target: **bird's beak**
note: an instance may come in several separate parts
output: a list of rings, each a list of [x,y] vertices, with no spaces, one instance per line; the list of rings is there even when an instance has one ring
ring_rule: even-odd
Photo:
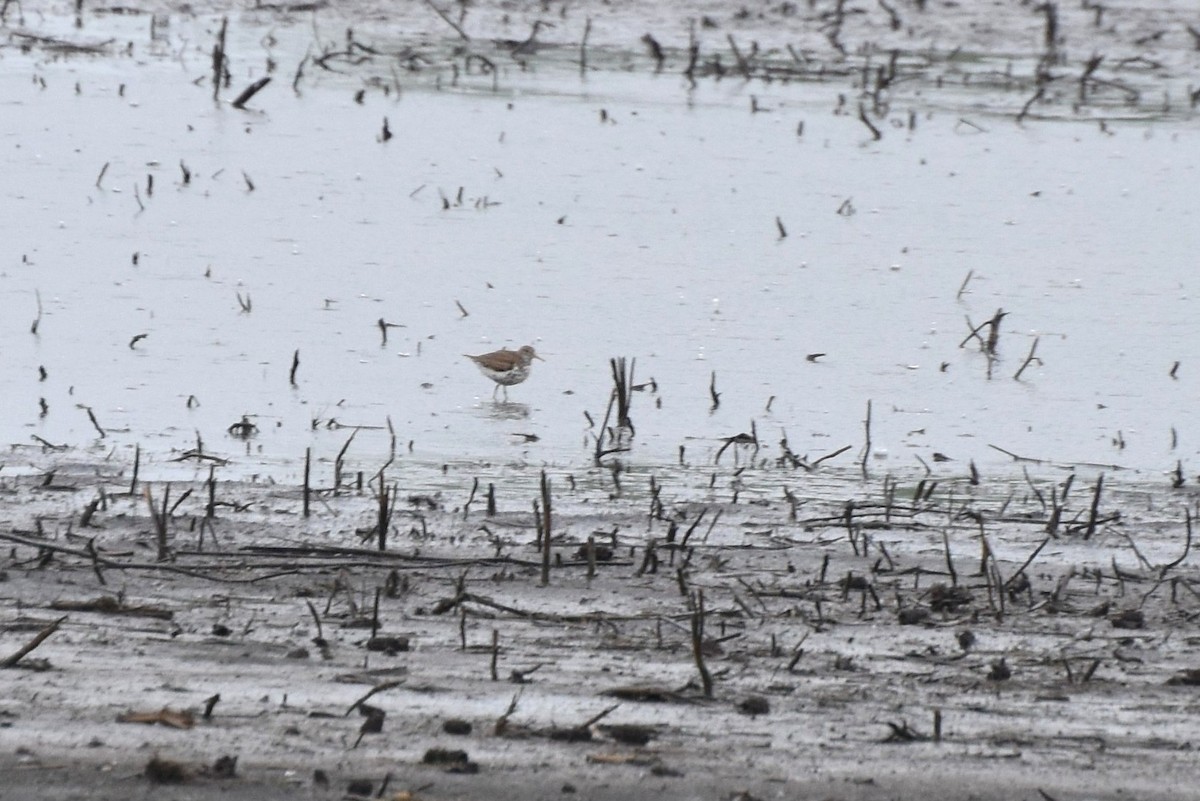
[[[538,359],[536,360],[546,361],[539,355],[535,354],[533,358]]]

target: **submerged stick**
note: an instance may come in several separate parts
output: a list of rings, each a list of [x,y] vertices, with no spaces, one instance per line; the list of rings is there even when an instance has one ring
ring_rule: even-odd
[[[970,269],[964,279],[956,295],[956,300],[960,300],[973,276],[973,269]]]
[[[344,716],[348,716],[358,709],[368,700],[375,695],[381,692],[393,689],[403,684],[403,680],[390,680],[381,683],[375,686],[364,695],[354,701],[344,714]]]
[[[270,82],[271,78],[268,76],[259,79],[251,84],[241,93],[237,97],[231,104],[233,108],[243,110],[246,103]]]

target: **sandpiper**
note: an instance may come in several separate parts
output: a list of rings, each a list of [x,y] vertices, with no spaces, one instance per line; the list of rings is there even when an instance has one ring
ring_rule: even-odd
[[[543,360],[536,353],[533,347],[526,345],[515,351],[504,349],[480,355],[464,354],[475,363],[482,373],[496,383],[492,398],[502,386],[507,401],[507,387],[526,381],[531,371],[531,364],[533,359]]]

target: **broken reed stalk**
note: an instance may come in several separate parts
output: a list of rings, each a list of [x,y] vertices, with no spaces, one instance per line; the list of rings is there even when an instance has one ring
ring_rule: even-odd
[[[402,680],[389,680],[377,684],[370,690],[362,696],[353,702],[342,716],[347,717],[362,706],[368,700],[378,693],[399,687],[404,683]],[[377,796],[382,798],[382,795]]]
[[[353,441],[359,429],[355,428],[339,452],[335,459],[334,470],[334,494],[337,495],[341,488],[342,474],[344,457],[350,445]]]
[[[596,438],[596,443],[594,455],[594,463],[599,467],[602,457],[614,452],[619,451],[619,448],[605,449],[605,438],[614,405],[616,400],[615,393],[610,393],[605,415]]]
[[[87,552],[91,558],[92,568],[100,585],[106,586],[107,582],[102,572],[100,562],[100,558],[95,546],[95,537],[89,539],[86,548]]]
[[[869,399],[867,403],[866,412],[866,416],[864,421],[865,435],[865,443],[861,460],[861,472],[864,479],[869,479],[869,473],[867,465],[872,445],[871,438],[872,401]]]
[[[956,300],[960,300],[973,276],[973,269],[970,269],[964,279],[956,295]]]
[[[213,47],[212,58],[212,74],[213,96],[214,102],[218,101],[223,75],[225,71],[226,59],[225,47],[228,18],[223,16],[218,33],[217,40]]]
[[[40,631],[36,636],[10,656],[0,661],[0,669],[5,669],[15,667],[19,661],[39,646],[43,642],[56,632],[63,622],[67,620],[68,616],[64,615],[51,623]]]
[[[1078,98],[1080,103],[1087,103],[1087,90],[1088,82],[1092,75],[1104,60],[1104,56],[1095,53],[1086,63],[1079,79],[1079,85]]]
[[[140,464],[140,444],[136,444],[131,483],[129,492],[131,496],[135,495],[137,487]]]
[[[793,671],[805,652],[803,646],[810,632],[806,632],[801,638],[793,650],[792,656],[788,663],[786,669],[789,673]]]
[[[693,654],[702,683],[704,698],[713,698],[713,681],[704,660],[703,647],[703,638],[705,618],[704,597],[703,590],[699,590],[690,596],[692,601],[691,629]]]
[[[1057,7],[1055,3],[1046,2],[1036,7],[1036,10],[1042,11],[1046,17],[1044,33],[1044,41],[1046,48],[1048,54],[1053,54],[1056,48],[1058,24],[1057,11]]]
[[[992,356],[996,355],[998,346],[998,341],[1000,333],[1000,324],[1007,313],[1000,309],[998,309],[994,316],[985,324],[989,326],[989,335],[985,347],[985,352]]]
[[[1039,86],[1035,93],[1026,101],[1021,110],[1016,116],[1016,121],[1019,126],[1022,123],[1024,118],[1029,114],[1030,110],[1034,104],[1040,101],[1044,98],[1046,89],[1045,86]]]
[[[209,480],[204,482],[209,489],[209,503],[204,505],[204,517],[210,519],[216,517],[217,505],[217,488],[216,465],[209,465]],[[178,506],[178,501],[175,505]]]
[[[586,74],[587,70],[587,45],[592,25],[592,21],[591,17],[586,17],[585,26],[580,45],[580,72],[581,76]]]
[[[90,421],[102,440],[108,436],[99,423],[92,408],[88,406],[84,406],[85,411],[86,411]]]
[[[1084,534],[1084,541],[1089,540],[1094,533],[1097,525],[1098,511],[1104,480],[1104,473],[1100,473],[1097,480],[1090,509],[1088,522]]]
[[[508,720],[517,711],[518,704],[522,691],[518,690],[511,700],[509,705],[504,714],[497,719],[493,728],[493,734],[496,736],[503,736],[507,730]]]
[[[392,486],[391,490],[383,483],[381,475],[378,505],[377,520],[377,530],[378,548],[380,552],[386,551],[387,534],[394,509],[396,488]]]
[[[749,63],[741,53],[731,33],[727,35],[727,41],[733,54],[739,70],[748,81],[752,77],[751,70]]]
[[[305,461],[303,477],[303,516],[306,518],[310,517],[311,477],[311,447],[307,447],[305,455]]]
[[[306,603],[317,629],[317,635],[313,642],[319,646],[323,646],[326,642],[324,638],[320,616],[315,607],[310,600],[306,600]]]
[[[586,547],[586,554],[588,567],[587,574],[587,578],[589,581],[594,578],[596,570],[596,554],[595,537],[589,534]]]
[[[377,635],[380,629],[379,616],[379,603],[381,592],[381,588],[376,586],[374,594],[371,623],[371,638],[374,639]]]
[[[634,371],[636,359],[631,360],[627,367],[625,356],[617,358],[610,358],[610,364],[614,385],[614,393],[616,397],[617,413],[617,427],[628,429],[632,435],[634,429],[629,414],[632,398]]]
[[[968,317],[967,321],[969,329],[967,334],[957,347],[962,348],[973,339],[979,340],[981,349],[986,353],[994,353],[999,334],[998,330],[999,322],[1008,314],[999,308],[995,315],[977,326],[972,324]],[[990,327],[989,340],[984,340],[980,334],[982,330]]]
[[[695,72],[698,63],[700,48],[695,29],[696,23],[694,18],[689,21],[689,41],[688,48],[689,58],[688,63],[683,73],[692,88],[696,87]]]
[[[1048,535],[1034,550],[1026,560],[1008,580],[1006,587],[1014,585],[1020,576],[1025,572],[1045,546],[1051,541],[1053,535]]]
[[[542,536],[542,556],[540,585],[544,587],[549,585],[551,550],[552,512],[551,501],[551,486],[545,471],[541,471],[540,483],[543,513],[541,526]]]
[[[499,642],[499,634],[497,629],[493,629],[491,647],[490,670],[490,676],[492,681],[499,681],[498,668]]]
[[[168,561],[169,557],[167,546],[167,504],[170,492],[170,487],[168,483],[164,492],[162,513],[157,509],[149,486],[144,488],[144,495],[151,518],[156,532],[157,552],[157,561],[162,562]]]
[[[289,374],[289,381],[292,387],[297,387],[296,376],[300,362],[299,357],[299,351],[297,348],[294,352],[293,360]]]
[[[1040,364],[1041,360],[1036,358],[1036,353],[1037,347],[1040,341],[1040,336],[1035,336],[1029,352],[1026,358],[1014,376],[1014,380],[1020,380],[1021,376],[1027,367],[1036,359]]]
[[[1186,533],[1185,546],[1182,554],[1176,559],[1160,568],[1160,578],[1165,577],[1166,573],[1183,562],[1189,554],[1192,542],[1193,532],[1192,517],[1189,510],[1185,508],[1185,527]]]
[[[873,124],[867,115],[866,109],[864,104],[860,101],[858,108],[858,116],[860,121],[868,128],[871,133],[873,140],[877,141],[882,138],[882,134],[878,127]]]
[[[957,573],[954,566],[950,547],[948,534],[946,530],[942,531],[946,565],[951,581],[951,587],[957,587],[958,583]]]
[[[474,477],[472,487],[468,498],[463,506],[463,516],[465,520],[468,517],[471,504],[472,504],[477,493],[479,485],[479,481],[478,476]]]

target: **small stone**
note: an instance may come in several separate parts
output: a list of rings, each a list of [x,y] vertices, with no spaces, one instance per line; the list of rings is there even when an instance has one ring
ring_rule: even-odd
[[[760,696],[750,696],[738,703],[737,707],[738,711],[744,714],[755,716],[769,713],[770,707],[768,700],[764,697]]]
[[[373,784],[370,780],[364,779],[354,779],[349,782],[346,791],[347,795],[357,797],[368,797],[372,794]]]
[[[472,731],[472,724],[468,721],[456,718],[452,718],[444,721],[442,725],[442,730],[448,734],[457,735],[469,735]]]

